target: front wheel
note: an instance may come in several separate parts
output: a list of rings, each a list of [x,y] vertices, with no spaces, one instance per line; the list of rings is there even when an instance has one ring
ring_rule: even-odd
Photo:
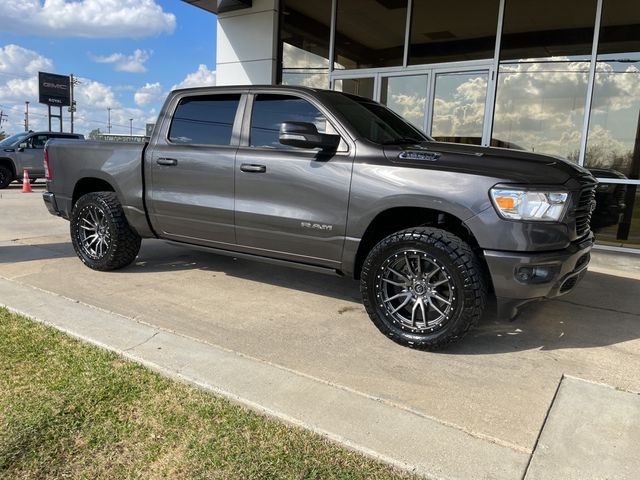
[[[13,175],[10,169],[2,165],[0,165],[0,189],[3,189],[7,187],[13,180]]]
[[[480,262],[469,246],[458,237],[441,229],[421,227],[397,232],[385,238],[372,249],[364,263],[361,278],[361,291],[365,307],[370,317],[379,330],[399,344],[426,350],[435,350],[459,340],[478,323],[484,309],[487,291],[485,278]]]
[[[71,217],[70,228],[71,237],[74,249],[84,264],[93,269],[103,271],[121,268],[132,263],[138,254],[141,243],[141,237],[131,229],[125,217],[124,212],[114,192],[94,192],[82,196],[74,206]]]

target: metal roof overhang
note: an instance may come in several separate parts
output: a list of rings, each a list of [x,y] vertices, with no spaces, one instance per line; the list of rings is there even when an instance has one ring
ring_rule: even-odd
[[[223,13],[241,9],[250,8],[252,5],[252,0],[181,0],[183,1],[197,7],[215,14]]]

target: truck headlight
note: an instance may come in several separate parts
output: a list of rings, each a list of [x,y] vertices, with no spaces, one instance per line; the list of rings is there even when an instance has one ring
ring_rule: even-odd
[[[490,195],[496,210],[503,218],[514,220],[539,221],[559,221],[565,210],[568,198],[568,192],[552,191],[535,191],[516,189],[498,188],[491,188]]]

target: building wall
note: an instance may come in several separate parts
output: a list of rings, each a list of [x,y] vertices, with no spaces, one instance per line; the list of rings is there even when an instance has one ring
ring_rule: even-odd
[[[218,18],[217,41],[217,73],[216,77],[218,85],[258,84],[271,84],[276,82],[278,0],[254,0],[252,8],[220,14]]]

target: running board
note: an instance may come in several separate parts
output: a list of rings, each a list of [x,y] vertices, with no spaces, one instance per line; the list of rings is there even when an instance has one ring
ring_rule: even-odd
[[[336,269],[287,260],[279,259],[252,254],[233,251],[212,247],[197,245],[171,240],[162,239],[166,242],[178,246],[191,248],[202,251],[228,256],[256,261],[276,265],[288,267],[336,276],[344,276],[341,272]]]

